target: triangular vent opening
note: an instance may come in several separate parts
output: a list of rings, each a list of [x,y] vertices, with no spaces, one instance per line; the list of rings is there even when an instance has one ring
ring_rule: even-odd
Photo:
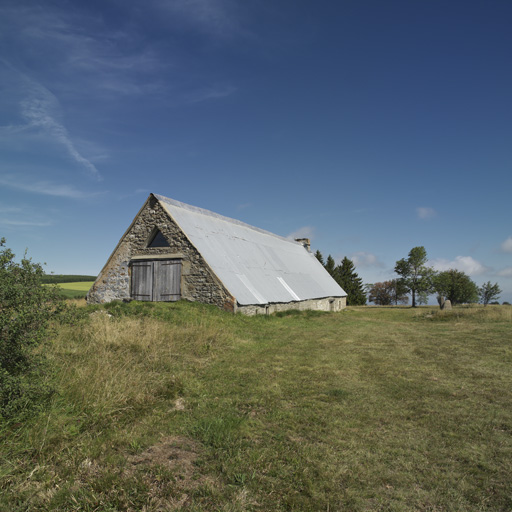
[[[159,229],[156,229],[153,234],[150,238],[146,248],[170,247],[170,245],[166,238],[164,236]]]

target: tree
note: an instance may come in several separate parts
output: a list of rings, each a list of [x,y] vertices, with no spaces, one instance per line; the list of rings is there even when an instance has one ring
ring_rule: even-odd
[[[485,306],[490,302],[494,300],[494,299],[498,299],[502,291],[499,287],[498,283],[493,284],[489,281],[483,285],[478,289],[480,297],[480,302]]]
[[[450,301],[452,305],[467,303],[477,302],[479,294],[477,285],[472,281],[470,277],[463,272],[455,269],[448,269],[450,270],[440,272],[435,275],[433,279],[433,289],[438,295]]]
[[[336,281],[344,290],[347,294],[347,305],[366,305],[366,296],[362,280],[355,271],[355,267],[352,261],[346,257],[344,257],[340,265],[336,266],[332,275]]]
[[[417,301],[418,305],[427,305],[428,303],[428,299],[429,293],[426,291],[422,291],[418,293]]]
[[[396,305],[401,304],[408,304],[408,296],[407,298],[408,289],[407,288],[401,279],[394,279],[390,281],[391,285],[392,302]]]
[[[389,305],[401,303],[405,304],[409,301],[407,295],[408,290],[397,279],[383,282],[379,282],[372,285],[369,291],[369,301],[373,302],[378,305]]]
[[[399,282],[412,294],[412,307],[416,307],[416,295],[422,292],[429,293],[432,288],[432,279],[434,272],[432,268],[426,266],[427,256],[427,252],[423,246],[413,247],[409,253],[407,259],[402,259],[397,261],[395,267],[395,271],[400,277]]]
[[[59,302],[58,293],[55,287],[41,285],[41,279],[44,274],[42,267],[24,256],[19,264],[14,261],[15,256],[10,249],[4,248],[6,239],[2,238],[0,242],[0,417],[9,418],[38,404],[42,404],[49,391],[42,381],[44,367],[42,354],[37,355],[33,349],[47,337],[49,322]]]
[[[334,272],[336,266],[335,261],[330,254],[329,254],[326,262],[324,266],[324,267],[331,276],[333,276]]]
[[[384,282],[378,282],[373,284],[369,292],[368,300],[373,303],[377,305],[392,305],[392,289],[390,285],[392,283],[389,281]]]
[[[325,266],[325,264],[322,253],[318,250],[315,252],[315,256],[320,263],[324,266]]]

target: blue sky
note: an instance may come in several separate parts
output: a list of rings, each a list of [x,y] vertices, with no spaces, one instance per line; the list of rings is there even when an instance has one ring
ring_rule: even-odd
[[[157,193],[230,216],[281,235],[311,237],[313,249],[334,256],[337,262],[344,256],[352,258],[364,283],[392,279],[394,263],[419,244],[426,247],[431,265],[438,269],[457,268],[469,274],[479,285],[489,280],[501,284],[502,300],[512,301],[512,3],[507,0],[469,1],[364,1],[245,0],[49,1],[3,0],[0,7],[0,234],[20,257],[26,248],[35,261],[46,262],[48,272],[97,274],[150,192]]]

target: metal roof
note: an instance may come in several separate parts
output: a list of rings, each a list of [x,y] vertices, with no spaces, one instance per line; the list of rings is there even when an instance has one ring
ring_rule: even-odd
[[[302,244],[249,225],[237,220],[225,217],[215,213],[155,194],[155,196],[201,254],[211,268],[240,305],[263,304],[277,302],[288,302],[328,297],[347,296],[344,291],[327,272],[313,254],[305,249]]]

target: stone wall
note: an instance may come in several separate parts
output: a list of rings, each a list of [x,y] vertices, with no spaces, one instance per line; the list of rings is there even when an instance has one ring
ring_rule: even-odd
[[[174,257],[182,259],[181,284],[181,298],[189,300],[212,304],[230,311],[235,311],[235,300],[229,293],[211,270],[202,257],[178,226],[170,217],[155,198],[151,196],[121,241],[89,292],[87,299],[88,303],[101,303],[113,301],[130,299],[130,292],[131,272],[130,261],[135,258],[147,257],[152,258]],[[148,241],[156,226],[160,230],[169,243],[170,247],[147,248]]]
[[[340,311],[346,307],[346,297],[329,297],[327,298],[315,299],[286,303],[273,303],[265,305],[250,305],[244,306],[238,305],[236,311],[247,315],[270,314],[282,311],[295,310],[306,310],[329,311]]]

